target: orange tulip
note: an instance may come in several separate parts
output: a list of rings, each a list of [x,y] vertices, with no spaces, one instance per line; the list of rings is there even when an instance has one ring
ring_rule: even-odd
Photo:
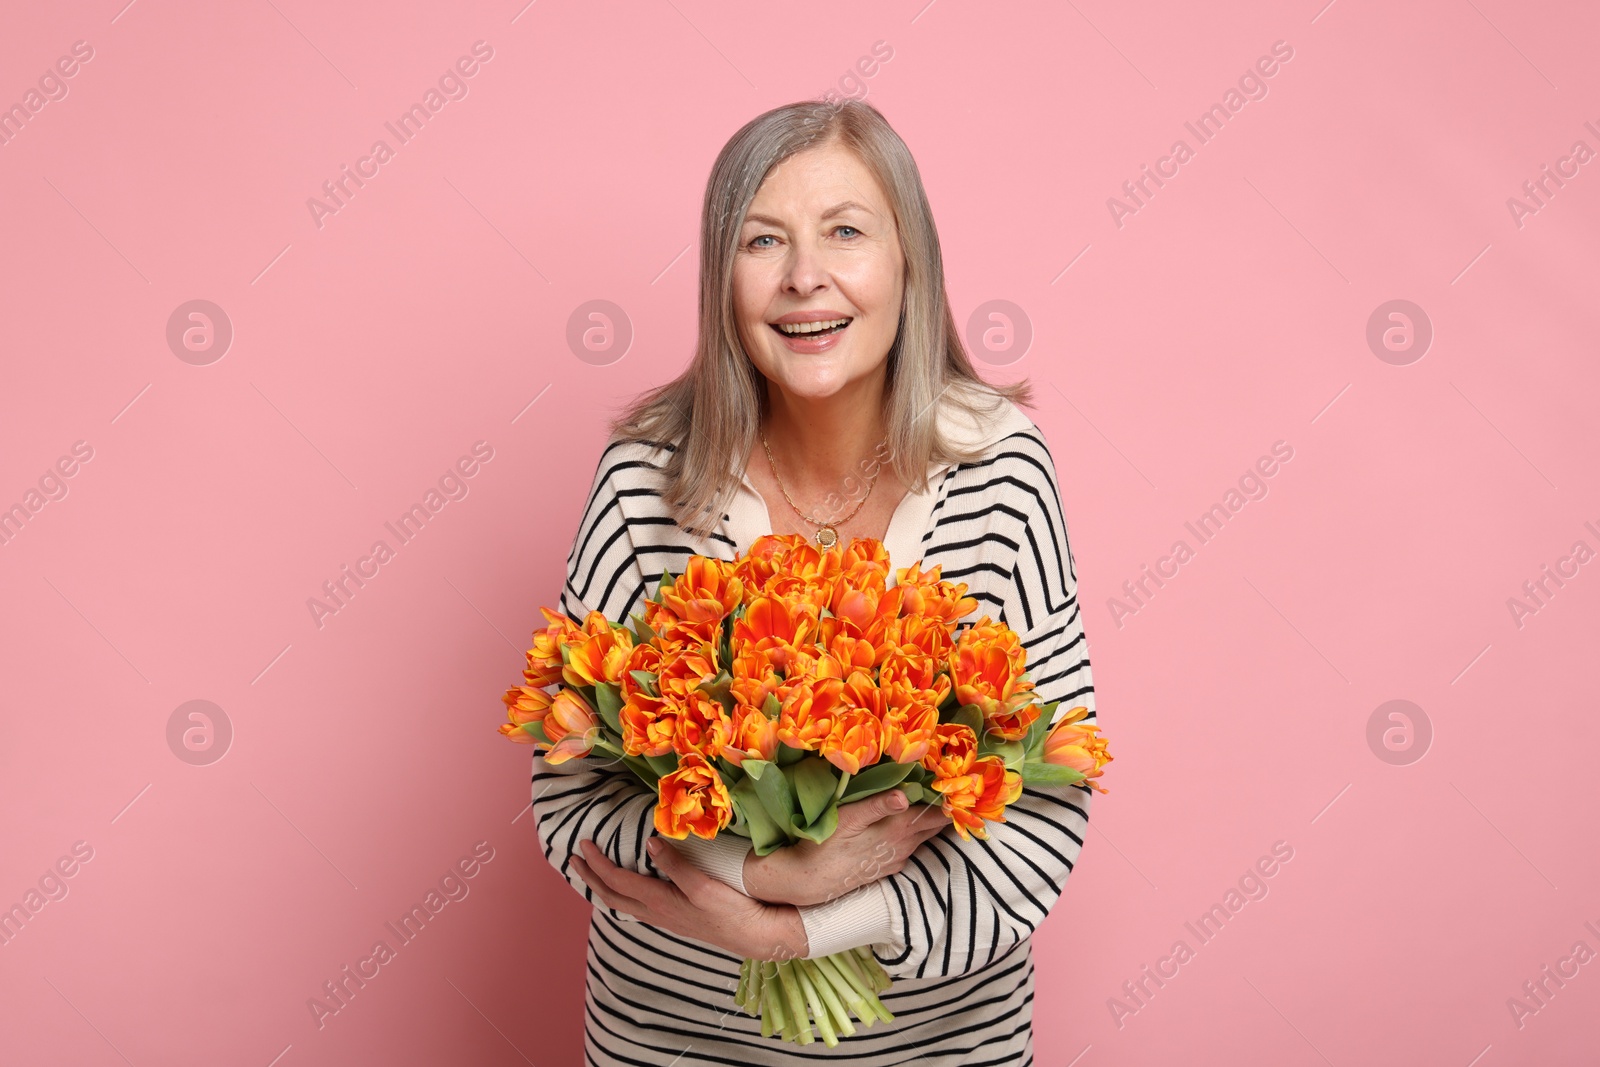
[[[622,675],[633,647],[633,634],[625,628],[607,626],[599,633],[569,644],[568,662],[562,672],[563,681],[575,687],[591,686],[600,680],[616,684]]]
[[[817,613],[804,605],[792,605],[777,597],[763,595],[755,599],[747,606],[745,614],[735,622],[731,637],[732,652],[737,656],[753,650],[765,654],[772,666],[782,669],[786,667],[797,646],[808,641],[816,623]]]
[[[733,711],[731,737],[719,754],[740,768],[745,758],[769,761],[775,761],[778,751],[777,722],[766,716],[759,706],[738,703]]]
[[[1014,705],[1013,697],[1031,690],[1031,683],[1023,681],[1014,669],[1004,647],[958,644],[948,659],[956,697],[960,703],[977,705],[987,719],[1009,713]]]
[[[764,708],[767,696],[777,692],[782,682],[777,672],[763,654],[753,651],[748,651],[736,657],[730,667],[730,689],[737,704],[749,705],[758,709]]]
[[[569,641],[581,638],[584,632],[572,619],[542,606],[540,610],[547,622],[547,627],[532,634],[532,647],[526,653],[526,667],[523,673],[526,684],[535,687],[544,687],[561,681],[562,665],[561,647]]]
[[[795,684],[784,699],[777,727],[779,741],[797,749],[816,750],[831,731],[835,717],[847,708],[843,698],[843,681],[835,678],[823,678],[814,680],[803,680]]]
[[[526,686],[507,689],[501,700],[507,705],[509,722],[516,726],[543,720],[550,709],[552,697],[542,689]]]
[[[514,743],[534,745],[538,743],[536,739],[525,731],[519,726],[508,722],[499,724],[498,731]]]
[[[791,534],[785,535],[767,534],[757,538],[745,555],[736,560],[733,566],[734,573],[744,584],[747,604],[764,591],[767,583],[777,571],[790,551],[806,543],[803,535]]]
[[[886,709],[883,716],[883,753],[891,761],[903,763],[921,763],[932,745],[939,722],[936,707],[925,703],[911,703]]]
[[[1042,712],[1041,706],[1032,701],[1032,694],[1024,693],[1016,701],[1003,704],[995,714],[986,716],[984,722],[986,735],[1001,741],[1019,741],[1024,739]]]
[[[922,766],[942,779],[967,774],[975,761],[978,738],[972,728],[962,723],[949,722],[936,725],[927,751],[922,760]]]
[[[936,565],[928,571],[921,571],[915,566],[896,570],[897,584],[908,587],[903,613],[919,615],[948,623],[964,617],[978,607],[978,600],[965,595],[968,587],[965,583],[953,583],[940,579],[942,565]]]
[[[638,671],[650,674],[659,673],[663,660],[662,652],[652,643],[635,644],[629,656],[620,679],[621,694],[625,700],[635,695],[646,693],[641,684],[631,672]]]
[[[701,753],[691,751],[680,758],[678,769],[661,778],[659,782],[659,797],[654,816],[655,828],[660,835],[683,841],[691,831],[704,840],[714,838],[732,819],[731,798],[719,772]]]
[[[587,756],[603,732],[599,716],[579,694],[570,689],[562,689],[554,697],[548,711],[541,721],[545,732],[552,745],[545,758],[552,765],[560,764],[571,758]]]
[[[881,662],[879,685],[887,692],[889,705],[897,707],[912,703],[927,703],[938,707],[950,693],[952,686],[948,673],[940,669],[940,661],[919,651],[908,652],[898,647],[887,653]]]
[[[632,756],[660,756],[674,751],[674,743],[677,733],[678,712],[664,700],[639,692],[627,698],[619,712],[622,730],[623,753]]]
[[[1087,707],[1080,706],[1072,709],[1053,724],[1045,740],[1043,758],[1045,762],[1067,766],[1084,774],[1084,783],[1103,794],[1109,791],[1093,780],[1101,775],[1103,766],[1115,759],[1108,752],[1106,739],[1098,735],[1098,724],[1080,722],[1088,713]]]
[[[661,590],[661,601],[682,621],[694,625],[719,622],[743,602],[743,581],[733,574],[732,565],[703,556],[691,556],[683,573],[677,578],[672,586]]]
[[[887,577],[891,562],[889,553],[885,545],[877,539],[856,537],[844,548],[841,559],[841,567],[844,572],[860,571]]]
[[[817,747],[820,754],[840,770],[853,775],[878,762],[882,752],[882,725],[878,716],[860,707],[845,707],[834,717],[828,734],[820,739]]]
[[[968,831],[982,840],[987,838],[984,821],[1006,822],[1003,812],[1005,806],[1016,801],[1021,796],[1022,780],[1020,773],[1007,769],[1001,757],[993,755],[976,759],[969,773],[949,778],[935,778],[931,787],[943,795],[943,811],[952,821],[963,838],[970,840]]]
[[[986,615],[965,629],[957,643],[957,648],[966,646],[982,648],[997,647],[1004,649],[1011,664],[1013,673],[1019,675],[1026,671],[1026,652],[1017,633],[1005,624],[994,622]]]
[[[710,680],[721,673],[716,661],[716,649],[710,645],[686,646],[664,656],[658,672],[657,687],[661,696],[673,702],[675,707],[681,708],[689,693],[694,690],[702,683]]]
[[[688,693],[685,703],[676,718],[676,728],[672,748],[681,756],[690,752],[699,752],[711,760],[720,754],[732,737],[732,723],[723,705],[705,692],[697,690]]]

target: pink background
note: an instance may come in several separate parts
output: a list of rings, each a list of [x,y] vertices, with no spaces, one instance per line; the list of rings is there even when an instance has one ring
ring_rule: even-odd
[[[1600,161],[1590,161],[1521,225],[1506,203],[1580,141],[1600,152],[1599,12],[1580,2],[1117,4],[820,3],[798,8],[705,3],[219,4],[13,5],[0,38],[0,104],[19,100],[80,39],[94,54],[1,150],[0,507],[20,503],[76,441],[94,453],[0,550],[4,732],[0,750],[0,906],[18,902],[81,840],[94,855],[0,952],[0,1062],[38,1064],[579,1063],[586,907],[543,860],[527,807],[530,754],[494,734],[540,604],[553,604],[610,411],[634,391],[679,372],[693,344],[699,199],[715,151],[757,112],[832,89],[878,104],[915,152],[937,214],[958,321],[1005,299],[1032,325],[1030,348],[977,352],[990,378],[1031,377],[1062,480],[1103,721],[1115,754],[1076,876],[1037,937],[1036,1049],[1040,1064],[1579,1064],[1600,1055],[1600,963],[1589,962],[1519,1027],[1507,1002],[1600,928],[1594,757],[1600,563],[1589,561],[1519,626],[1507,602],[1581,541],[1600,551],[1595,398]],[[494,854],[427,929],[320,1030],[306,1004],[481,840]],[[494,453],[420,535],[319,627],[306,605],[479,440]],[[197,298],[218,304],[235,331],[223,358],[195,366],[168,346],[168,318]],[[408,145],[383,129],[481,39],[494,53]],[[194,699],[218,705],[234,733],[222,759],[195,766],[167,738],[174,710]],[[1294,53],[1209,144],[1184,130],[1279,40]],[[1207,545],[1185,530],[1280,440],[1294,455]],[[1186,930],[1281,840],[1294,855],[1208,945]],[[1435,336],[1384,361],[1366,341],[1369,316],[1397,298],[1420,305]],[[627,352],[574,353],[568,317],[596,298],[619,305],[634,332]],[[382,136],[396,154],[320,229],[306,203]],[[1183,136],[1196,154],[1119,228],[1106,202]],[[1130,616],[1107,605],[1182,538],[1195,555]],[[1391,699],[1414,703],[1410,749],[1368,743],[1368,719]],[[1182,938],[1195,955],[1141,1005],[1122,990]],[[879,40],[893,57],[851,80]]]

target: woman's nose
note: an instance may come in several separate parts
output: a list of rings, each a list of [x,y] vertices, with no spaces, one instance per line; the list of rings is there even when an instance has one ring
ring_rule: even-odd
[[[785,281],[786,287],[801,295],[807,295],[826,285],[828,280],[826,257],[821,249],[811,242],[797,241],[790,245]]]

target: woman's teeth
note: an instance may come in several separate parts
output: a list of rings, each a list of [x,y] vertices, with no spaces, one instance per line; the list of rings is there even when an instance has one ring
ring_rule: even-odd
[[[779,323],[773,324],[778,331],[790,336],[827,332],[846,326],[853,320],[848,318],[842,318],[833,320],[799,323]]]

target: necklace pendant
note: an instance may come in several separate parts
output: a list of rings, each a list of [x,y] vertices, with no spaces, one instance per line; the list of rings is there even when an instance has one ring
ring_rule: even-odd
[[[825,525],[816,531],[815,538],[816,542],[824,549],[830,548],[837,544],[839,535],[831,525]]]

